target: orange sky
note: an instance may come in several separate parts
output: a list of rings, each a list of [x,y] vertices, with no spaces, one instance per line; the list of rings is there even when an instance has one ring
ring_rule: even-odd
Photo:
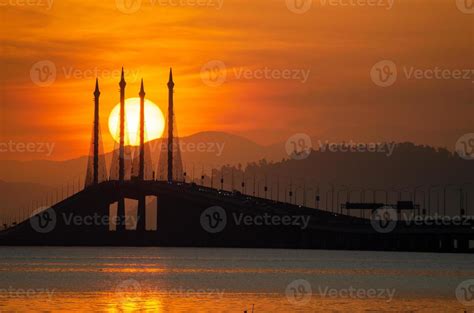
[[[462,134],[472,132],[474,112],[472,74],[469,79],[409,79],[406,72],[412,67],[419,69],[469,70],[474,67],[473,15],[464,13],[456,6],[456,0],[396,0],[392,7],[342,6],[352,0],[337,0],[331,3],[321,0],[313,0],[311,9],[302,15],[287,9],[293,0],[205,0],[184,0],[177,6],[178,0],[143,0],[136,13],[124,13],[119,9],[121,1],[69,0],[54,1],[48,10],[47,0],[32,0],[30,6],[19,0],[1,1],[1,85],[0,96],[1,142],[55,143],[53,154],[1,152],[0,159],[65,159],[87,154],[92,126],[94,78],[97,70],[101,88],[101,124],[106,147],[110,149],[112,142],[107,126],[108,114],[119,99],[118,84],[120,67],[125,65],[128,97],[136,97],[139,90],[139,79],[143,77],[148,98],[166,110],[168,67],[173,66],[175,79],[175,102],[180,136],[206,130],[217,130],[238,134],[262,144],[282,142],[295,133],[304,133],[324,139],[383,140],[407,140],[452,148]],[[397,65],[398,79],[391,87],[379,87],[370,79],[371,66],[382,60],[391,60]],[[227,78],[220,86],[209,86],[200,73],[212,59],[224,62]],[[35,85],[35,63],[50,60],[56,69],[56,79],[48,86]],[[260,69],[308,73],[307,79],[259,78]],[[387,5],[390,0],[377,0]]]

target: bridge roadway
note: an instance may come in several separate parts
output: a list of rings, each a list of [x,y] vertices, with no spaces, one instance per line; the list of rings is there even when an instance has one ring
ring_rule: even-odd
[[[370,220],[241,194],[237,192],[219,190],[187,183],[169,183],[162,181],[108,181],[87,188],[60,202],[14,227],[0,232],[0,245],[131,246],[171,246],[281,248],[410,251],[463,252],[473,252],[474,229],[472,221],[456,226],[444,226],[440,223],[418,226],[401,221],[396,222],[393,230],[386,233],[377,232]],[[156,218],[156,230],[130,229],[123,231],[110,230],[107,218],[111,217],[110,205],[124,198],[142,201],[146,197],[156,197],[156,213],[138,218]],[[216,206],[221,208],[220,215],[204,210]],[[136,214],[128,213],[127,218],[136,218]],[[89,223],[91,217],[98,217],[93,224]],[[283,220],[290,221],[290,225],[282,225]],[[209,223],[212,219],[213,228],[209,228]],[[218,222],[224,215],[226,220]],[[309,221],[305,226],[303,218]],[[293,225],[297,220],[300,225]]]

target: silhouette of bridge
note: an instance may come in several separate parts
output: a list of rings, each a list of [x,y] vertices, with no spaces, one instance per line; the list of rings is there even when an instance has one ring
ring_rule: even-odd
[[[94,93],[94,119],[90,153],[84,188],[49,207],[38,210],[30,217],[0,232],[0,245],[43,245],[178,246],[336,249],[471,252],[474,239],[473,221],[462,213],[458,221],[443,222],[442,218],[425,218],[410,220],[400,218],[400,211],[405,210],[414,212],[420,209],[412,202],[401,201],[392,207],[387,207],[385,203],[371,203],[347,203],[337,212],[288,203],[260,197],[255,193],[251,196],[235,190],[224,190],[222,177],[220,189],[187,182],[177,142],[173,97],[174,89],[173,75],[170,68],[168,87],[168,109],[165,130],[166,149],[161,149],[157,168],[153,167],[149,148],[146,143],[145,110],[145,91],[142,79],[140,93],[139,146],[135,150],[126,144],[125,76],[122,68],[120,87],[120,113],[118,149],[114,149],[110,169],[107,173],[101,138],[99,119],[99,103],[100,93],[98,80]],[[343,214],[343,210],[367,210],[372,213],[370,219]],[[133,200],[137,207],[126,210],[126,200]],[[290,189],[289,194],[290,202],[294,192]]]

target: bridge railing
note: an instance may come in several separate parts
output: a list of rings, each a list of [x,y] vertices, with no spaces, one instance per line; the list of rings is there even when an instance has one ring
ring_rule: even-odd
[[[474,189],[472,184],[461,184],[458,188],[454,188],[450,185],[442,186],[438,185],[418,186],[412,189],[405,188],[386,190],[355,187],[330,183],[316,183],[303,179],[297,179],[289,177],[261,176],[238,172],[232,172],[228,173],[214,169],[201,175],[184,175],[183,181],[218,190],[220,189],[249,196],[301,206],[322,210],[328,212],[368,219],[372,217],[372,211],[360,207],[344,208],[347,203],[394,205],[398,203],[411,204],[417,210],[411,210],[407,216],[419,215],[426,216],[459,216],[474,215]],[[1,210],[0,215],[0,229],[2,230],[22,223],[41,210],[46,209],[83,189],[83,181],[81,177],[75,177],[68,182],[51,190],[42,196],[32,200],[15,210]]]
[[[240,192],[241,194],[323,210],[328,212],[369,219],[373,216],[371,210],[357,209],[345,210],[343,205],[347,203],[379,203],[396,208],[398,204],[413,204],[413,210],[402,209],[405,213],[400,214],[409,218],[414,215],[429,216],[449,216],[453,217],[460,216],[474,215],[474,187],[472,183],[464,183],[456,185],[423,185],[414,187],[382,189],[359,187],[329,183],[319,183],[305,179],[279,176],[270,176],[247,172],[230,168],[212,168],[197,175],[184,175],[185,181],[211,188]]]
[[[8,229],[29,220],[33,216],[72,196],[83,189],[83,178],[79,177],[75,177],[58,186],[51,187],[49,191],[39,196],[32,198],[26,200],[28,201],[18,201],[21,203],[17,208],[7,209],[3,209],[0,213],[0,231]]]

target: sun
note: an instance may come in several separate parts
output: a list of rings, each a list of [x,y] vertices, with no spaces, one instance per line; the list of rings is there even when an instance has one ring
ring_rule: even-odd
[[[139,132],[140,110],[140,98],[129,98],[125,100],[125,145],[139,146]],[[161,138],[165,127],[165,118],[160,108],[156,104],[145,98],[145,141],[148,141]],[[120,138],[119,131],[120,109],[120,102],[110,112],[108,124],[110,133],[115,141],[119,142]]]

